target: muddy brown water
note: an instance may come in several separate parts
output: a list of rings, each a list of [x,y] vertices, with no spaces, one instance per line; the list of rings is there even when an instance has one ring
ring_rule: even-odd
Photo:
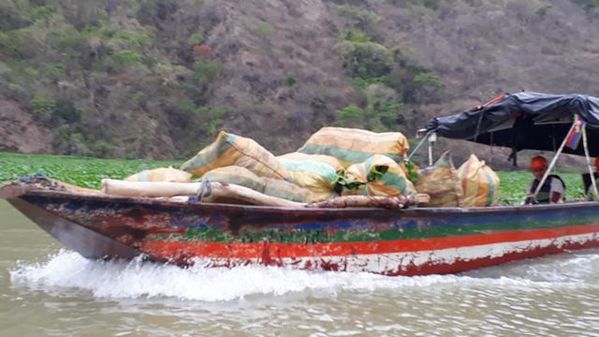
[[[367,274],[320,273],[261,267],[229,269],[205,269],[200,266],[188,269],[149,263],[115,261],[105,262],[87,260],[66,249],[4,202],[0,200],[0,336],[330,336],[599,336],[599,251],[593,250],[519,262],[460,275],[413,277],[386,277]]]

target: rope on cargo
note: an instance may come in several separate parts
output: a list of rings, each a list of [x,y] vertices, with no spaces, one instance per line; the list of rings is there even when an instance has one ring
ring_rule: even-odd
[[[430,131],[423,135],[421,140],[409,155],[408,158],[408,160],[412,160],[411,159],[419,149],[429,137],[433,132],[434,131]]]
[[[199,203],[201,203],[203,198],[211,195],[212,193],[212,188],[209,179],[202,178],[200,182],[200,186],[197,191],[196,196],[198,204]]]

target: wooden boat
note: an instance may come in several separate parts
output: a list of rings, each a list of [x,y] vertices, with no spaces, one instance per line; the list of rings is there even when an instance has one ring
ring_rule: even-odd
[[[230,267],[253,264],[273,265],[304,269],[378,273],[388,275],[416,275],[454,273],[520,259],[584,248],[599,247],[599,208],[595,202],[511,207],[381,209],[377,208],[334,209],[290,208],[200,203],[196,204],[141,198],[125,198],[28,183],[13,183],[0,188],[0,195],[16,208],[67,247],[89,258],[133,258],[141,254],[152,260],[173,263],[184,266],[196,263],[209,267]]]
[[[370,208],[294,208],[183,202],[145,198],[118,197],[79,189],[43,179],[35,179],[28,181],[11,183],[0,188],[0,196],[67,247],[89,258],[119,258],[130,259],[141,255],[151,260],[182,265],[199,264],[209,267],[230,267],[255,264],[271,265],[302,269],[377,273],[387,275],[417,275],[455,273],[515,260],[580,249],[599,247],[599,204],[595,202],[577,202],[547,205],[458,208],[418,208],[396,209]]]

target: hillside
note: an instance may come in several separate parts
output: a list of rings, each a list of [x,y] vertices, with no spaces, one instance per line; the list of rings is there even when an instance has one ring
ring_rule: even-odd
[[[411,135],[432,116],[478,104],[502,92],[526,90],[557,93],[579,92],[599,96],[599,7],[599,0],[446,0],[329,1],[319,0],[9,0],[0,2],[0,151],[47,152],[107,157],[163,159],[184,158],[212,140],[217,130],[222,128],[253,138],[276,153],[294,150],[313,132],[324,125],[356,126],[376,130],[399,130]]]

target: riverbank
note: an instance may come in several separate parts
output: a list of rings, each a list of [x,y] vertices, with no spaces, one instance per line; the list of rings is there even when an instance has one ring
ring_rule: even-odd
[[[37,155],[27,154],[5,153],[0,152],[0,183],[16,180],[21,177],[39,173],[43,174],[48,177],[52,178],[83,187],[100,189],[100,183],[101,179],[106,178],[121,179],[142,170],[160,167],[169,167],[167,166],[179,167],[182,162],[176,161],[127,160],[100,159],[85,157],[80,157],[56,155]]]

